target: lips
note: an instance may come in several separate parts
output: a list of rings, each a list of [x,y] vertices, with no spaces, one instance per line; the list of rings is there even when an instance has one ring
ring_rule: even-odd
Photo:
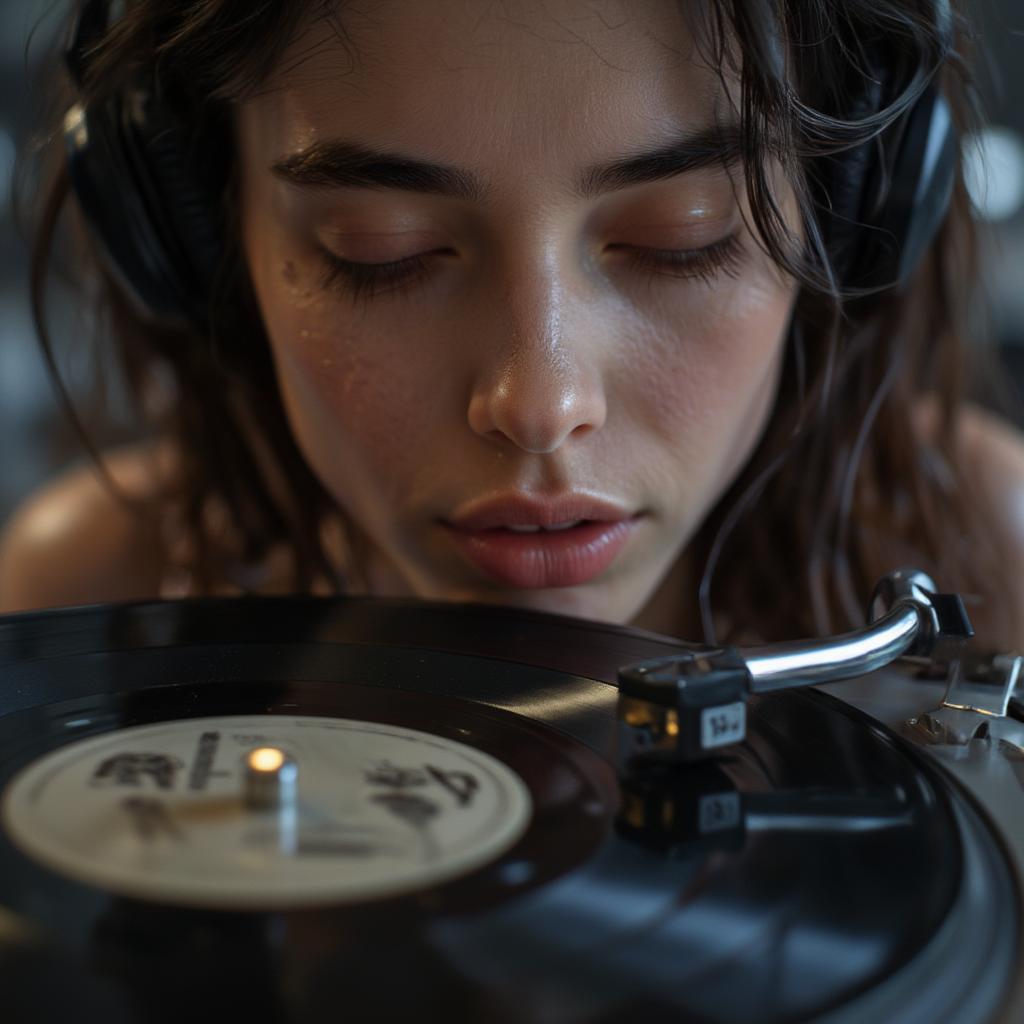
[[[579,585],[595,578],[610,566],[635,530],[640,517],[614,504],[578,495],[547,501],[514,495],[506,498],[488,500],[465,507],[443,524],[458,550],[469,563],[497,583],[516,588],[541,588]]]

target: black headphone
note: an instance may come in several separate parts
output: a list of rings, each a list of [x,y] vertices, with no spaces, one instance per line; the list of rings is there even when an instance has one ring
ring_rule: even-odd
[[[948,103],[933,80],[919,81],[920,93],[908,110],[866,141],[834,155],[816,159],[809,183],[818,211],[823,241],[841,289],[872,291],[903,287],[919,264],[932,243],[948,211],[960,155],[959,140]],[[868,120],[895,99],[891,84],[898,55],[882,36],[864,45],[850,108],[841,113],[846,120]],[[930,24],[943,57],[953,48],[953,15],[949,0],[932,0]],[[921,68],[910,70],[911,79],[921,77]]]
[[[140,313],[150,320],[177,326],[191,325],[204,330],[208,321],[209,293],[222,256],[222,211],[206,177],[199,172],[205,154],[192,151],[192,140],[169,103],[162,102],[154,81],[141,81],[115,92],[100,103],[76,104],[66,113],[64,124],[70,182],[92,236],[104,254],[111,271]],[[87,0],[81,11],[65,59],[73,79],[80,88],[84,79],[87,50],[105,33],[109,19],[109,0]]]
[[[223,252],[222,208],[200,171],[204,154],[190,152],[190,136],[170,104],[157,94],[158,82],[142,79],[95,103],[77,104],[66,114],[64,130],[71,184],[81,210],[115,277],[141,313],[153,321],[206,329],[210,292]],[[947,102],[933,83],[927,84],[912,108],[872,139],[837,156],[820,160],[813,182],[825,245],[841,286],[857,288],[899,287],[909,278],[933,240],[947,212],[959,154],[958,141]],[[65,60],[75,83],[82,85],[89,50],[108,28],[110,0],[85,0]],[[862,85],[851,118],[878,112],[888,100],[885,67],[878,67],[866,86]],[[948,36],[951,17],[948,0],[933,0],[934,23],[940,36]]]

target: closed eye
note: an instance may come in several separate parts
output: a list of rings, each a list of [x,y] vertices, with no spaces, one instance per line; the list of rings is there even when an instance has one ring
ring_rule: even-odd
[[[382,292],[403,290],[429,271],[428,252],[399,260],[380,263],[369,263],[352,261],[341,258],[326,248],[322,248],[321,253],[324,260],[324,272],[320,284],[323,289],[344,289],[354,300],[370,298]]]
[[[431,257],[452,254],[450,249],[435,250],[399,260],[378,263],[360,262],[343,259],[324,247],[320,247],[325,269],[320,282],[321,288],[345,291],[355,300],[372,298],[383,293],[392,294],[405,291],[431,272]],[[719,272],[735,278],[739,270],[744,250],[738,232],[703,248],[685,250],[657,249],[620,245],[609,246],[612,251],[621,251],[627,254],[630,264],[653,277],[665,277],[711,281]]]
[[[738,232],[703,248],[684,250],[658,249],[625,246],[619,247],[628,253],[632,265],[645,271],[654,277],[665,276],[674,278],[697,279],[708,282],[721,272],[733,278],[738,275],[744,251]]]

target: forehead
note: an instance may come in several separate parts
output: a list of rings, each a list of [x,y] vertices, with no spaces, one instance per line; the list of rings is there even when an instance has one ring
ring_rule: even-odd
[[[718,73],[703,63],[682,5],[670,0],[416,0],[365,0],[339,4],[331,16],[313,19],[290,44],[279,65],[259,93],[244,104],[250,129],[255,130],[268,157],[294,152],[339,134],[386,147],[398,144],[420,156],[467,165],[498,174],[512,161],[574,153],[573,164],[661,140],[682,128],[706,128],[724,113],[724,98]]]

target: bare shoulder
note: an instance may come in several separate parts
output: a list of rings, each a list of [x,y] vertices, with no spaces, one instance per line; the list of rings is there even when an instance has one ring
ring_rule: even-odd
[[[69,470],[28,497],[13,513],[0,536],[0,613],[107,601],[143,599],[157,595],[162,570],[156,516],[143,510],[152,501],[169,466],[167,450],[157,445],[139,445],[106,453],[105,464],[119,491],[132,500],[131,504],[117,497],[90,464]]]
[[[1024,433],[1007,420],[973,405],[968,405],[963,409],[958,422],[958,435],[959,452],[969,484],[974,488],[978,499],[992,516],[995,525],[1004,530],[1008,556],[1020,557],[1024,551]]]
[[[1005,531],[1011,554],[1016,554],[1018,543],[1024,542],[1024,434],[1007,419],[971,403],[965,403],[960,410],[956,422],[956,444],[958,460],[974,498],[992,522],[994,527]],[[926,439],[935,436],[937,407],[931,399],[924,399],[915,409],[915,424],[921,438]]]
[[[965,482],[988,530],[992,550],[1000,560],[1009,593],[1005,595],[1015,625],[1010,636],[1000,638],[1000,645],[1009,645],[1024,652],[1024,434],[1008,420],[975,406],[966,406],[960,414],[957,434],[958,450]]]

